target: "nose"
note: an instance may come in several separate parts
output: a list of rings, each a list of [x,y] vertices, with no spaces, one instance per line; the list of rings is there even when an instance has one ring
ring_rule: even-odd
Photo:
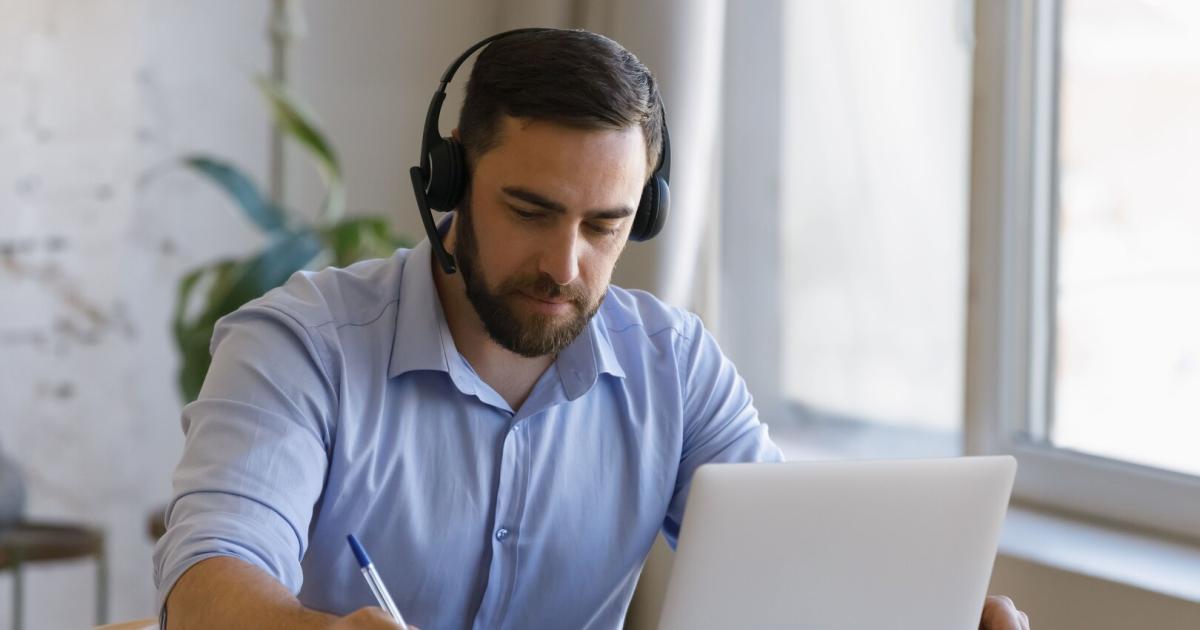
[[[569,284],[579,276],[579,241],[578,232],[572,229],[560,231],[550,238],[546,242],[539,261],[539,271],[551,277],[556,284],[563,285]]]

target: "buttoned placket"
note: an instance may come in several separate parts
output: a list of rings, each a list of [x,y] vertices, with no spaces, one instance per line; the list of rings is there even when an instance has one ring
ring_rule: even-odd
[[[517,583],[519,563],[518,555],[523,532],[526,503],[532,464],[532,440],[537,436],[534,424],[547,420],[544,416],[557,406],[585,393],[590,382],[575,366],[563,371],[557,363],[546,371],[535,385],[526,401],[515,414],[504,402],[492,406],[507,415],[508,423],[501,448],[494,517],[491,527],[492,554],[487,585],[473,624],[477,630],[505,627],[505,620]],[[481,383],[481,400],[489,400],[492,390]],[[467,371],[471,369],[465,358],[463,364]]]
[[[529,423],[546,411],[546,406],[536,406],[538,392],[543,386],[540,382],[531,395],[527,405],[517,414],[509,413],[509,426],[504,434],[500,457],[494,518],[491,531],[492,554],[488,581],[482,602],[473,624],[477,629],[502,627],[516,586],[519,551],[531,464],[530,434]]]

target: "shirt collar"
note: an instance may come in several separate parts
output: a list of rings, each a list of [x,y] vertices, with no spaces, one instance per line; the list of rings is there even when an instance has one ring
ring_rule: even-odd
[[[475,385],[478,379],[459,353],[451,335],[433,279],[431,244],[424,238],[407,255],[402,272],[393,344],[389,365],[388,377],[395,377],[411,371],[434,370],[448,373],[458,388],[465,393],[480,395],[480,388]],[[567,399],[573,400],[583,395],[596,383],[599,374],[607,373],[624,379],[625,374],[618,361],[607,332],[602,307],[575,340],[559,353],[555,365]],[[442,225],[443,229],[449,222],[449,214]]]
[[[565,393],[569,400],[575,400],[588,391],[595,383],[600,373],[607,373],[620,378],[625,378],[625,373],[619,363],[607,333],[607,327],[604,322],[602,307],[575,340],[559,353],[555,364]]]
[[[451,371],[450,366],[458,361],[450,361],[449,351],[457,360],[458,354],[449,331],[433,280],[430,242],[426,239],[417,244],[407,255],[401,275],[400,287],[393,344],[389,365],[388,377],[393,377],[412,371],[424,370]]]

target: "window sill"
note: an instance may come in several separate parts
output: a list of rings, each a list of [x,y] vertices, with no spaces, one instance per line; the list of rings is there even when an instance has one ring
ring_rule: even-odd
[[[1004,555],[1058,569],[1152,592],[1184,601],[1200,604],[1200,546],[1189,544],[1138,532],[1126,531],[1073,518],[1051,514],[1022,506],[1010,506],[1001,536],[999,552]]]
[[[1200,546],[1140,532],[1129,531],[1014,504],[1010,505],[999,543],[999,554],[1064,571],[1155,593],[1190,603],[1200,604]],[[810,422],[791,424],[781,422],[771,425],[771,436],[789,460],[810,460],[957,456],[963,454],[957,434],[944,434],[859,423]]]

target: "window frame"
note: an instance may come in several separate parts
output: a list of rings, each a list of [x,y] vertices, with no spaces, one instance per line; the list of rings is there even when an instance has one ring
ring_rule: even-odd
[[[1055,174],[1059,50],[1058,39],[1063,0],[1005,0],[976,3],[976,46],[973,82],[968,291],[965,375],[965,453],[970,454],[1012,454],[1020,461],[1013,497],[1018,501],[1129,527],[1157,532],[1194,541],[1200,540],[1200,477],[1051,446],[1046,436],[1053,405],[1053,339],[1057,185]]]

